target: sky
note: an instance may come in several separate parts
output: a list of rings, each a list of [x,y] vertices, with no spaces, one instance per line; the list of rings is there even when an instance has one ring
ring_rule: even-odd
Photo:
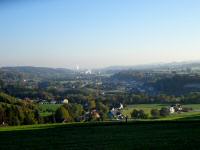
[[[0,0],[0,66],[36,66],[51,67],[74,68],[78,65],[81,68],[99,68],[118,65],[123,66],[137,65],[140,64],[174,62],[183,61],[200,60],[200,0]]]

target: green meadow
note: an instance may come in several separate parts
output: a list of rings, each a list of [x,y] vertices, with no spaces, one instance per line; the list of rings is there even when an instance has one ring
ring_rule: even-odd
[[[188,149],[192,149],[196,150],[199,149],[200,137],[200,122],[194,121],[150,121],[146,122],[131,122],[127,123],[121,122],[93,123],[86,123],[64,124],[40,125],[27,126],[11,127],[6,127],[0,128],[0,149],[2,150],[6,149],[7,150],[36,150],[34,149],[41,150],[45,149],[52,150],[59,149],[66,150],[75,149],[108,150],[123,150],[121,149],[139,150],[143,149],[148,150],[153,149],[151,150],[165,149],[169,150],[174,149],[181,149],[179,150]]]
[[[42,116],[46,116],[50,115],[56,111],[62,104],[39,104],[40,115]]]
[[[183,105],[183,107],[185,107],[192,108],[193,110],[189,112],[185,112],[170,114],[169,116],[162,118],[158,119],[161,120],[200,120],[200,104],[186,104],[188,105]],[[125,109],[124,107],[123,113],[124,115],[128,115],[130,119],[130,115],[133,110],[136,109],[140,110],[141,109],[150,116],[150,113],[152,109],[161,109],[163,107],[168,107],[171,105],[163,104],[138,104],[134,105],[128,105]]]
[[[194,109],[190,112],[177,114],[173,114],[165,118],[161,118],[156,120],[129,120],[127,124],[125,121],[107,122],[76,123],[60,124],[31,125],[26,126],[22,126],[0,127],[0,150],[36,150],[34,149],[41,150],[45,149],[52,150],[59,149],[66,150],[77,149],[85,150],[83,149],[92,150],[119,150],[123,149],[138,150],[144,149],[145,150],[171,150],[176,149],[181,150],[186,149],[195,150],[199,149],[200,137],[200,105],[184,105],[184,107],[191,107]],[[125,114],[129,114],[134,109],[143,109],[146,113],[150,113],[151,109],[165,107],[169,105],[151,104],[143,104],[141,105],[132,105],[125,108],[123,112]],[[51,105],[42,105],[42,110],[44,111],[50,109],[54,112],[59,105]]]

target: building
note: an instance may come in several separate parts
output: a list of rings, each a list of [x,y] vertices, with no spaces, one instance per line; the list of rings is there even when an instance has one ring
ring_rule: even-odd
[[[67,99],[65,99],[61,102],[64,104],[68,104],[69,102],[69,100]]]
[[[170,107],[169,110],[171,114],[175,113],[175,111],[174,107]]]
[[[178,104],[174,104],[176,105],[171,105],[169,109],[170,111],[170,113],[181,112],[183,110],[182,105]]]

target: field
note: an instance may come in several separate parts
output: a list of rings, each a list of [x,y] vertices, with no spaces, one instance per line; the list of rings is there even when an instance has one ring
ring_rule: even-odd
[[[171,114],[170,116],[163,118],[158,119],[161,120],[200,120],[200,104],[186,104],[188,105],[183,105],[183,107],[186,107],[194,109],[190,112],[183,112],[179,114],[177,113]],[[130,118],[130,114],[133,110],[134,109],[139,109],[137,110],[141,109],[145,111],[145,113],[149,114],[150,117],[151,108],[152,109],[159,109],[163,107],[169,107],[169,105],[165,104],[138,104],[136,105],[130,105],[126,107],[123,111],[124,116],[125,115],[128,115]]]
[[[61,105],[62,104],[39,104],[40,115],[42,116],[46,116],[50,115],[58,109]]]
[[[59,124],[34,125],[26,126],[4,127],[0,127],[0,150],[36,150],[34,149],[41,150],[46,149],[51,150],[58,149],[67,150],[74,149],[109,150],[119,150],[123,149],[132,150],[155,150],[166,150],[181,150],[185,149],[196,150],[200,149],[200,105],[186,105],[183,107],[192,107],[193,111],[185,113],[171,115],[167,117],[152,121],[151,119],[147,120],[137,121],[129,120],[128,123],[123,122],[104,122]],[[132,105],[125,108],[123,112],[125,114],[129,114],[134,109],[142,109],[149,114],[151,109],[155,108],[159,109],[162,107],[166,107],[169,105],[151,104],[143,104],[139,105]],[[50,113],[56,110],[60,105],[49,104],[40,105],[40,109],[42,113]]]
[[[159,120],[200,120],[200,104],[186,104],[188,105],[183,105],[183,107],[186,107],[194,109],[190,112],[183,112],[179,114],[177,113],[172,114],[169,116],[164,118],[156,119]],[[134,109],[141,109],[145,111],[145,113],[146,113],[150,116],[151,109],[159,109],[163,107],[169,107],[169,105],[165,104],[138,104],[134,105],[129,105],[125,108],[124,109],[122,113],[125,115],[128,115],[130,119],[130,114],[133,110]],[[40,112],[41,116],[45,116],[50,115],[56,111],[62,104],[40,104],[39,107]]]
[[[147,122],[129,122],[128,124],[119,122],[113,123],[88,123],[68,124],[40,125],[28,126],[0,128],[0,149],[12,150],[36,150],[34,149],[41,150],[46,149],[50,150],[59,149],[65,150],[76,149],[93,149],[100,150],[113,149],[111,150],[132,149],[140,150],[142,149],[151,150],[165,149],[169,150],[174,149],[193,149],[195,150],[200,149],[199,145],[200,141],[200,122],[188,122],[156,121],[152,122],[151,121]]]

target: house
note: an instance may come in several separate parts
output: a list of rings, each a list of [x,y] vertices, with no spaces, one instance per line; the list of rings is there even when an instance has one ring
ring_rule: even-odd
[[[176,107],[177,111],[182,111],[183,109],[181,105],[180,104],[176,104]]]
[[[67,99],[65,99],[61,102],[64,104],[68,104],[69,102],[69,100]]]
[[[91,116],[94,118],[99,119],[100,117],[99,112],[98,114],[97,109],[96,111],[95,109],[91,111]]]
[[[81,119],[87,121],[91,120],[92,119],[99,120],[101,117],[99,113],[99,111],[98,113],[96,109],[94,109],[92,110],[87,112],[82,116],[78,119]]]
[[[124,108],[123,104],[120,103],[120,107],[117,109],[122,110]]]
[[[123,110],[123,106],[121,103],[119,108],[112,108],[109,113],[110,114],[108,114],[110,118],[114,118],[118,120],[120,120],[124,118],[123,114],[121,112],[122,108]]]
[[[170,107],[169,110],[171,114],[175,113],[175,111],[174,107]]]
[[[52,100],[51,99],[50,104],[56,104],[58,102],[54,100]]]
[[[40,104],[49,104],[49,101],[45,100],[41,100],[37,102]]]
[[[117,113],[117,109],[113,108],[110,110],[110,112],[114,117]]]
[[[170,113],[181,112],[183,110],[182,105],[178,104],[173,104],[175,105],[171,105],[169,109],[170,111]]]

